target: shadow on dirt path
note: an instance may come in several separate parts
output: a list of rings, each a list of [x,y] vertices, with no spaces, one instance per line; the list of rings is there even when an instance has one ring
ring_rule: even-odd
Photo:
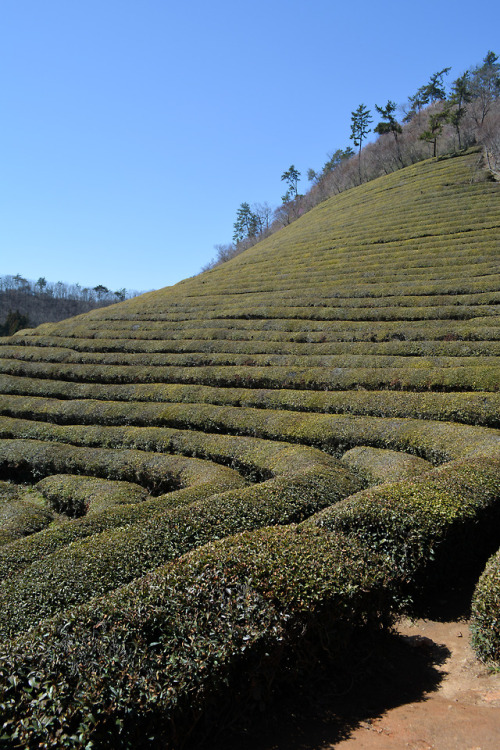
[[[468,611],[472,590],[466,585],[416,612],[414,620],[402,619],[394,633],[383,633],[357,644],[348,667],[319,669],[314,677],[283,694],[270,711],[256,718],[248,731],[229,737],[219,737],[213,745],[203,744],[204,750],[215,747],[220,750],[327,750],[334,748],[341,750],[497,750],[500,746],[500,673],[492,674],[476,660],[469,643]]]

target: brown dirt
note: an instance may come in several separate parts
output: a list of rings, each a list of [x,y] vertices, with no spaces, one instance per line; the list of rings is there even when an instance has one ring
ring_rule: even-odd
[[[413,623],[407,622],[400,623],[398,630],[405,642],[414,650],[437,654],[439,649],[446,649],[449,654],[440,665],[437,659],[436,669],[441,678],[434,691],[423,691],[422,699],[391,708],[378,717],[364,721],[343,741],[322,746],[342,750],[399,750],[403,748],[410,750],[500,750],[500,675],[491,673],[477,661],[471,649],[467,622],[440,622],[420,620]]]
[[[323,674],[313,688],[304,685],[292,698],[288,697],[273,712],[272,718],[254,724],[244,736],[233,737],[230,746],[239,750],[373,750],[500,750],[500,673],[492,673],[476,659],[470,645],[470,635],[467,620],[442,621],[419,619],[401,621],[395,634],[382,636],[380,643],[370,645],[372,652],[368,653],[361,647],[348,675]]]

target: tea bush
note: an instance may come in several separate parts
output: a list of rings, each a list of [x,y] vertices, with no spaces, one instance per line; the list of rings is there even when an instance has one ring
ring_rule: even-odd
[[[8,577],[0,585],[0,634],[12,635],[72,604],[117,587],[159,565],[205,543],[248,529],[254,529],[273,524],[287,524],[300,521],[320,509],[343,498],[360,487],[362,483],[335,459],[326,459],[321,467],[318,462],[287,477],[279,477],[243,490],[233,490],[159,514],[154,513],[147,519],[124,528],[117,528],[77,540],[83,526],[71,525],[73,536],[67,531],[62,535],[55,529],[56,547],[64,540],[65,546],[47,555],[47,530],[45,537],[34,539],[30,546],[32,555],[38,545],[38,559],[14,573],[11,567]]]
[[[409,478],[423,473],[432,469],[432,464],[420,458],[403,453],[384,449],[372,448],[364,446],[359,446],[346,452],[342,457],[342,462],[365,478],[367,484],[372,485],[390,481],[395,481]]]
[[[500,670],[500,550],[491,557],[477,584],[472,601],[471,614],[471,622],[472,644],[479,657],[490,665]]]
[[[153,745],[174,748],[201,720],[220,724],[223,715],[238,715],[268,700],[273,686],[314,662],[324,650],[337,655],[344,653],[352,633],[367,625],[390,621],[391,611],[387,582],[390,577],[383,564],[354,541],[315,530],[277,527],[231,537],[203,547],[109,595],[52,618],[18,639],[0,645],[0,702],[3,707],[4,734],[24,747],[50,746],[79,747],[93,746],[132,748]]]
[[[496,452],[450,462],[419,477],[401,482],[387,483],[360,492],[311,518],[308,522],[334,533],[351,534],[375,552],[386,556],[397,575],[407,582],[412,582],[431,566],[434,586],[455,571],[456,576],[476,556],[480,556],[487,547],[486,539],[495,534],[500,516],[500,486],[498,482],[500,454]]]
[[[55,516],[46,504],[42,495],[30,488],[24,488],[1,482],[0,493],[0,546],[4,545],[35,533],[48,526]]]
[[[45,478],[36,484],[36,488],[46,499],[50,507],[58,513],[62,513],[72,517],[78,517],[102,512],[116,505],[131,504],[144,501],[149,495],[143,488],[134,483],[114,481],[92,477],[55,474]]]

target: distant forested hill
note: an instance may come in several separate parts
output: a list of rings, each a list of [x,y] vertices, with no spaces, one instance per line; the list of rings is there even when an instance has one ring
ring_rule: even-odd
[[[122,289],[113,292],[102,285],[91,288],[83,288],[78,284],[67,284],[62,282],[50,283],[43,276],[35,282],[28,280],[18,274],[14,276],[0,276],[0,335],[11,335],[22,328],[35,327],[45,322],[55,322],[137,296],[138,292]]]

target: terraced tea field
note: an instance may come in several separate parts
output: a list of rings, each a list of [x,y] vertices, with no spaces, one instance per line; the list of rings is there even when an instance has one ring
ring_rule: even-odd
[[[167,288],[57,324],[47,324],[0,341],[0,522],[0,701],[4,715],[3,743],[7,747],[179,747],[194,728],[209,729],[266,701],[278,684],[322,658],[344,658],[352,636],[361,629],[391,624],[401,602],[422,589],[434,592],[485,561],[500,546],[499,303],[500,186],[477,169],[478,152],[455,158],[424,162],[338,195],[226,264]],[[498,577],[489,573],[477,602],[476,643],[483,656],[500,659],[500,631],[491,625],[491,611],[498,603]]]

